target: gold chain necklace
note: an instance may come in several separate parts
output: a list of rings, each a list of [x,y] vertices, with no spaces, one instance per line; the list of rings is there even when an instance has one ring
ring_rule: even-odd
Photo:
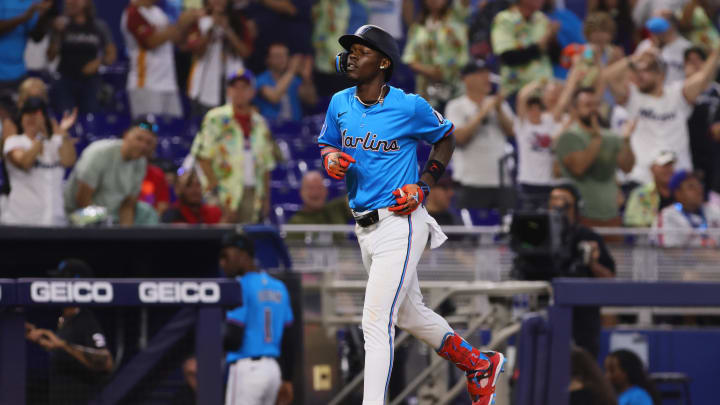
[[[373,103],[368,104],[364,102],[355,94],[355,98],[362,104],[367,107],[369,107],[377,104],[380,103],[382,104],[384,100],[384,91],[387,86],[385,85],[387,84],[383,84],[378,99]]]

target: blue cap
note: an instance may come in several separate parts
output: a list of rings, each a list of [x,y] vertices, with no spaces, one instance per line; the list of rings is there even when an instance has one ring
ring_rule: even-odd
[[[242,67],[230,73],[227,77],[227,84],[230,85],[234,83],[235,81],[240,79],[244,80],[254,87],[255,85],[255,78],[251,71],[243,67]]]
[[[650,33],[655,34],[660,34],[664,33],[670,29],[670,22],[664,18],[660,17],[653,17],[646,22],[645,26]]]
[[[677,170],[673,175],[668,185],[672,194],[680,187],[683,182],[689,178],[697,178],[695,174],[687,170]]]

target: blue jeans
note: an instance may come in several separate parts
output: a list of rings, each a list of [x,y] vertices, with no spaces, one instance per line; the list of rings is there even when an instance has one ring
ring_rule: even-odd
[[[79,78],[62,77],[55,81],[51,90],[55,112],[61,114],[66,111],[70,111],[77,106],[80,113],[93,113],[99,110],[98,95],[102,82],[100,76],[95,75]]]

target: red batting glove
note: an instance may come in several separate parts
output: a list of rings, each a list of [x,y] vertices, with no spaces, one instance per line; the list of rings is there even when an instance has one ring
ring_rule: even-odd
[[[400,215],[409,215],[422,204],[425,197],[423,190],[418,184],[407,184],[397,189],[392,193],[396,199],[397,205],[389,207],[388,210],[396,213]]]
[[[322,153],[324,167],[329,176],[335,179],[342,180],[346,173],[350,164],[356,162],[354,158],[348,154],[334,148],[326,147]]]

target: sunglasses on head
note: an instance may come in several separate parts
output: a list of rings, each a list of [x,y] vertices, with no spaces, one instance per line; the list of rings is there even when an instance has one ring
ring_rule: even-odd
[[[137,127],[147,130],[156,134],[158,133],[158,125],[156,124],[145,121],[143,121],[136,124]]]

